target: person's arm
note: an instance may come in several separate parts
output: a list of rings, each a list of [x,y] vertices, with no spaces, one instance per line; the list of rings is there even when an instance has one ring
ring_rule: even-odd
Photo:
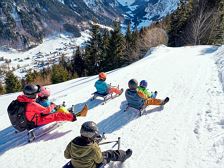
[[[138,96],[145,100],[149,97],[141,91],[138,90],[137,92]]]
[[[94,162],[98,164],[103,162],[103,156],[101,151],[98,145],[96,144],[94,152],[95,152],[94,157]]]
[[[64,156],[66,159],[70,159],[71,157],[70,153],[71,147],[71,141],[67,146],[64,152]]]
[[[44,107],[39,104],[35,102],[34,102],[30,105],[31,107],[31,112],[32,110],[35,111],[36,114],[47,114],[51,112],[53,108],[54,109],[55,108],[55,104],[51,104],[49,107]]]
[[[151,98],[152,96],[151,92],[150,92],[146,89],[145,88],[144,93],[148,96],[146,97]]]

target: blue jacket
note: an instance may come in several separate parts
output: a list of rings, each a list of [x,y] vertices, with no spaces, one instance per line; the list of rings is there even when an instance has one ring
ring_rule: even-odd
[[[51,103],[48,99],[42,100],[41,100],[37,98],[36,102],[42,106],[44,107],[48,107],[52,104]],[[54,110],[53,108],[51,112],[56,112],[55,108]]]
[[[42,106],[45,107],[49,107],[51,103],[50,102],[48,99],[43,100],[37,99],[36,102]]]
[[[109,86],[105,81],[101,80],[97,80],[95,83],[95,87],[97,91],[97,93],[104,94],[108,93]]]
[[[135,90],[127,89],[125,93],[125,96],[129,106],[130,106],[137,109],[141,109],[143,107],[144,103],[144,99],[139,96],[137,92],[137,90]]]

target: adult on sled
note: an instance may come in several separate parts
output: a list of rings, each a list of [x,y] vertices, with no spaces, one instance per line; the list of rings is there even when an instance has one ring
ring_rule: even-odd
[[[23,95],[20,95],[17,97],[17,101],[20,102],[25,102],[27,103],[26,107],[25,116],[28,121],[33,124],[34,127],[43,125],[56,121],[74,121],[77,119],[76,118],[75,114],[71,113],[62,113],[58,112],[54,113],[49,113],[57,106],[53,103],[51,103],[50,106],[46,107],[42,106],[36,102],[37,95],[40,91],[40,87],[39,85],[29,84],[25,86],[23,90]]]
[[[98,79],[95,83],[95,87],[97,91],[97,93],[104,95],[107,94],[116,93],[118,95],[122,94],[123,90],[124,89],[120,89],[120,91],[118,88],[110,86],[110,84],[107,84],[105,81],[107,77],[107,74],[103,72],[102,72],[100,73],[99,74],[99,81]]]
[[[146,80],[142,80],[137,88],[138,91],[143,93],[146,97],[147,98],[156,98],[157,94],[157,91],[153,92],[149,92],[147,88],[148,84]]]
[[[72,161],[63,168],[67,168],[70,163],[70,168],[100,168],[107,164],[111,161],[119,161],[123,162],[127,159],[132,155],[132,150],[130,149],[126,150],[128,151],[118,150],[109,150],[102,152],[101,151],[99,145],[98,145],[100,137],[99,131],[97,125],[93,121],[89,121],[82,124],[80,132],[81,136],[79,136],[73,139],[67,146],[64,152],[64,155],[66,159],[72,159],[70,160]]]
[[[137,109],[142,109],[143,106],[154,105],[162,105],[166,104],[169,100],[169,97],[166,97],[163,101],[162,99],[150,98],[140,91],[138,91],[137,86],[138,88],[138,83],[136,79],[131,79],[128,83],[128,87],[130,88],[126,90],[125,95],[127,101],[129,106],[130,106]]]

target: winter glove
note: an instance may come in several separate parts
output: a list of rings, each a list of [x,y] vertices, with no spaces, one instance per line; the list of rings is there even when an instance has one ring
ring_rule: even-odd
[[[94,138],[94,140],[96,143],[100,143],[103,139],[106,139],[105,134],[104,132],[101,136],[100,134]]]
[[[94,139],[97,144],[102,141],[103,137],[100,135],[99,135],[94,138]]]

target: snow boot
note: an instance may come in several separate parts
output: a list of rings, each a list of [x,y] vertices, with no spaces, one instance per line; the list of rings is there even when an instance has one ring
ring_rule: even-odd
[[[124,89],[122,87],[120,90],[120,94],[118,95],[121,95],[123,93]]]
[[[76,117],[81,117],[79,116],[85,117],[86,116],[88,111],[88,107],[87,104],[85,104],[82,110],[74,115],[78,116]]]
[[[168,101],[169,103],[169,97],[167,97],[162,101],[161,105],[165,105]]]
[[[126,153],[126,155],[123,161],[121,162],[123,162],[129,158],[130,158],[132,154],[132,150],[131,149],[127,149],[125,153]]]

